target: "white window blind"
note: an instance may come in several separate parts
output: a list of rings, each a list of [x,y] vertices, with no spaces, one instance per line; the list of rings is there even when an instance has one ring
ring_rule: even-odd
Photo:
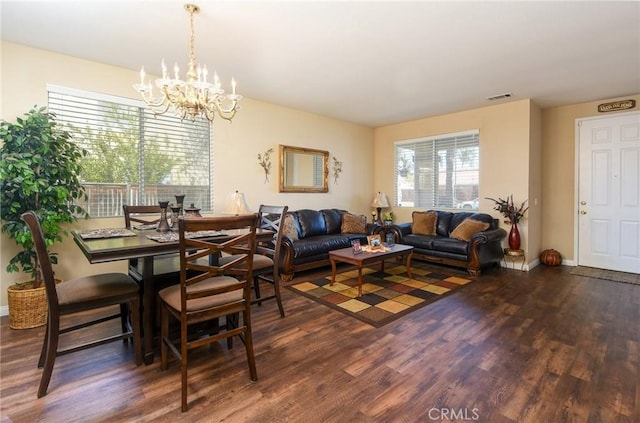
[[[210,123],[205,119],[199,119],[194,122],[167,115],[155,115],[140,102],[88,92],[49,86],[49,111],[55,114],[59,124],[73,134],[73,139],[90,153],[83,163],[82,179],[89,196],[86,204],[81,204],[92,217],[122,216],[122,204],[157,204],[159,200],[175,203],[175,194],[185,194],[185,206],[192,203],[204,211],[211,211],[210,166]]]
[[[472,202],[478,197],[479,187],[479,131],[475,130],[466,132],[411,140],[395,142],[395,177],[396,181],[395,202],[397,206],[428,208],[453,208],[462,207],[463,203],[467,205],[474,204],[477,210],[477,202]]]

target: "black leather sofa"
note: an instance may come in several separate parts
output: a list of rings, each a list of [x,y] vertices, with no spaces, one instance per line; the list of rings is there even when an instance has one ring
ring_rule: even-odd
[[[281,275],[284,280],[291,280],[295,272],[330,265],[329,252],[333,250],[350,247],[352,240],[359,240],[363,246],[367,244],[367,236],[380,229],[379,225],[369,223],[365,224],[363,233],[342,233],[342,215],[348,211],[337,209],[328,209],[318,210],[302,209],[287,213],[293,217],[293,226],[286,230],[283,235],[280,268]]]
[[[397,243],[414,246],[413,258],[443,264],[466,268],[471,275],[479,274],[482,268],[494,265],[500,265],[504,253],[501,241],[508,235],[505,230],[499,227],[498,220],[487,214],[481,213],[465,212],[429,211],[437,214],[435,235],[412,234],[412,222],[408,222],[394,225],[385,230],[393,232]],[[488,228],[471,235],[468,241],[452,238],[451,233],[468,218],[489,224]]]

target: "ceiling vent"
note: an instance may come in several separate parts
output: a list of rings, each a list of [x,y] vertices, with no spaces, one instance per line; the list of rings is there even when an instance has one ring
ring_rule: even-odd
[[[486,99],[490,101],[507,98],[509,98],[513,95],[510,93],[503,93],[505,94],[494,95],[496,96],[487,97]]]

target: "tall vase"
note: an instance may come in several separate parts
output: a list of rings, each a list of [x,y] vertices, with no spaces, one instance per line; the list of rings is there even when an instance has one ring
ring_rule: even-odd
[[[517,225],[518,224],[513,223],[512,224],[508,239],[509,248],[512,250],[519,250],[520,248],[521,241],[519,231]]]
[[[161,209],[160,214],[160,220],[158,224],[158,226],[156,230],[159,232],[166,232],[170,231],[170,227],[168,223],[167,216],[167,210],[169,202],[167,201],[160,201],[159,204]]]
[[[178,226],[178,220],[181,213],[182,206],[170,206],[171,212],[172,210],[171,219],[171,224],[169,225],[172,229],[177,230]]]
[[[184,216],[184,206],[183,206],[185,195],[176,195],[175,198],[176,198],[177,206],[178,207],[180,208],[179,212],[179,216]],[[177,215],[176,218],[177,220]]]

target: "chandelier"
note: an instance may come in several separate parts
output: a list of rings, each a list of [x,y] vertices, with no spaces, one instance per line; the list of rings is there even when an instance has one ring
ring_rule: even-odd
[[[177,62],[174,67],[174,79],[169,76],[164,60],[162,60],[162,78],[156,79],[155,84],[160,90],[160,97],[156,98],[153,92],[153,87],[151,83],[146,84],[144,67],[140,72],[140,84],[134,84],[134,88],[139,92],[145,102],[155,114],[163,114],[170,111],[179,115],[182,120],[188,118],[193,121],[199,116],[204,115],[209,121],[213,121],[216,114],[223,119],[231,121],[239,108],[238,103],[243,96],[236,94],[236,81],[231,79],[232,93],[227,95],[221,87],[217,73],[214,73],[213,83],[207,82],[208,72],[207,67],[196,66],[196,59],[194,51],[194,38],[193,19],[194,13],[198,13],[201,8],[192,4],[185,4],[184,8],[190,13],[190,24],[189,59],[186,81],[182,81],[179,77],[179,70]]]

